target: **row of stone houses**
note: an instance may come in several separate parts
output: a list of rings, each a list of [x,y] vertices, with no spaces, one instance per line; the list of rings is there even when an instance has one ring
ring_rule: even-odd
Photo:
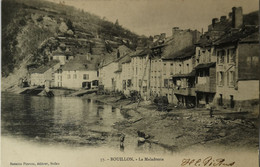
[[[214,18],[209,26],[208,31],[203,34],[197,31],[187,30],[182,30],[177,27],[173,27],[173,32],[171,37],[166,38],[164,34],[158,36],[151,47],[147,48],[138,49],[134,52],[126,55],[126,57],[131,57],[124,61],[115,60],[99,68],[100,74],[103,73],[99,78],[105,89],[112,91],[120,91],[126,94],[133,90],[138,91],[143,99],[151,99],[156,96],[166,96],[169,102],[186,106],[204,106],[211,103],[221,106],[232,108],[248,107],[258,102],[259,96],[258,60],[259,52],[259,40],[258,25],[249,25],[243,18],[242,7],[234,8],[228,18],[222,15],[220,19]]]
[[[99,78],[98,68],[100,56],[87,54],[88,55],[78,55],[74,57],[68,57],[62,53],[52,55],[54,60],[49,61],[47,64],[42,66],[31,72],[31,85],[34,86],[62,88],[76,89],[85,88],[89,89],[98,86],[98,76]]]

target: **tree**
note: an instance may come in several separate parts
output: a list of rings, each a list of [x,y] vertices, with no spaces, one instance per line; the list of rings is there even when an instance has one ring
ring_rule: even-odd
[[[119,22],[117,18],[115,24],[117,26],[119,26]]]
[[[68,23],[66,23],[68,27],[68,29],[72,30],[73,31],[74,31],[74,27],[73,24],[69,18],[67,22]]]

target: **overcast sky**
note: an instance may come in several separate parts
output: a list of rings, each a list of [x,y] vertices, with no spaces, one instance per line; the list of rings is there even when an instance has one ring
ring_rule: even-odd
[[[204,31],[211,22],[212,18],[227,15],[231,11],[233,6],[239,6],[243,7],[243,13],[245,14],[254,11],[259,10],[259,0],[62,0],[68,5],[74,6],[77,8],[83,9],[88,12],[98,15],[102,18],[104,17],[108,20],[114,22],[118,19],[120,25],[140,35],[155,35],[164,32],[170,37],[172,27],[179,27],[185,29],[198,29],[200,32],[203,27]],[[57,3],[61,0],[49,0]]]

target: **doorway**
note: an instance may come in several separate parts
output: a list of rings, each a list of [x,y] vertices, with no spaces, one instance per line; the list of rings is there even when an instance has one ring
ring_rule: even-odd
[[[234,99],[233,95],[230,95],[230,107],[233,108],[234,108]]]
[[[224,105],[223,104],[223,96],[224,95],[220,94],[219,103],[220,106]]]

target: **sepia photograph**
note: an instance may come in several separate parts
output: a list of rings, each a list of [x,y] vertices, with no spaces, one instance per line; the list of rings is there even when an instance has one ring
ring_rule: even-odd
[[[259,57],[260,53],[259,36],[259,0],[99,0],[1,0],[1,153],[1,167],[118,167],[212,167],[216,166],[259,167]]]

